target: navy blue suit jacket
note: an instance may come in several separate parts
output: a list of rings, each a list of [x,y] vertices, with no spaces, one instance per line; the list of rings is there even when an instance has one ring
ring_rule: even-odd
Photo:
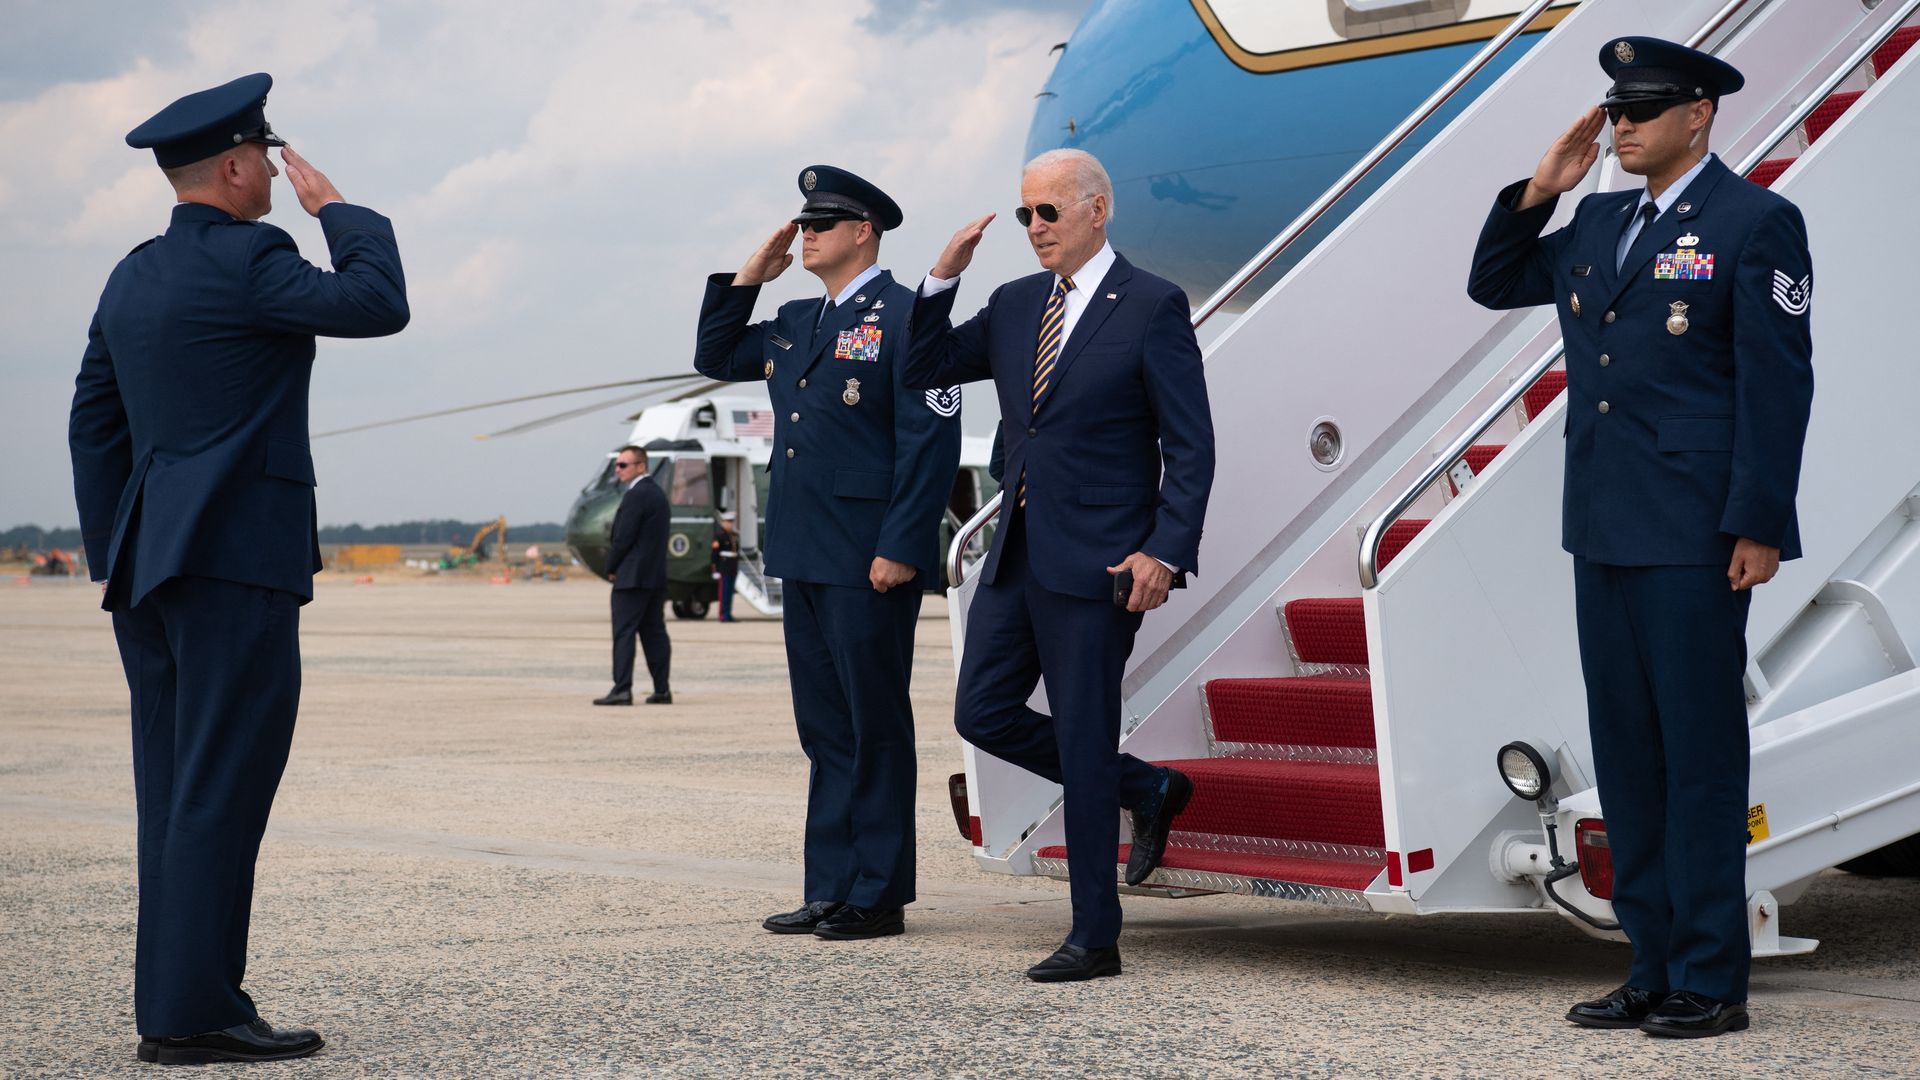
[[[608,558],[609,577],[615,589],[665,589],[667,582],[666,569],[670,511],[667,495],[650,476],[643,476],[633,484],[623,496],[611,525]]]
[[[1112,597],[1112,579],[1105,569],[1139,550],[1185,572],[1197,572],[1198,551],[1214,470],[1214,440],[1204,372],[1185,294],[1170,282],[1135,268],[1118,254],[1062,348],[1047,396],[1035,415],[1031,395],[1041,319],[1056,279],[1049,271],[1021,278],[995,289],[982,311],[956,328],[949,319],[959,286],[917,300],[914,316],[915,339],[906,377],[909,385],[920,387],[993,379],[1004,422],[1004,485],[1013,499],[1024,477],[1026,538],[1034,577],[1049,591],[1096,600]],[[984,564],[982,581],[992,584],[1008,530],[999,529]]]
[[[310,600],[313,574],[321,568],[315,522],[315,476],[308,443],[308,393],[316,336],[371,337],[397,333],[410,319],[400,258],[390,221],[369,209],[335,202],[319,213],[336,271],[328,273],[303,260],[289,234],[271,224],[240,220],[207,205],[178,204],[165,234],[136,248],[112,271],[90,328],[70,417],[69,440],[81,528],[92,575],[111,582],[103,606],[115,611],[136,605],[153,587],[177,575],[211,577],[285,591]]]
[[[869,589],[872,559],[882,557],[916,567],[918,588],[939,584],[939,529],[956,476],[961,435],[959,388],[909,390],[899,376],[907,351],[914,296],[884,271],[819,322],[823,301],[817,297],[782,304],[772,320],[749,324],[760,287],[731,285],[732,274],[711,275],[701,310],[695,367],[703,376],[728,381],[766,380],[775,415],[766,539],[766,573],[782,579]]]
[[[1568,388],[1562,546],[1576,556],[1611,565],[1726,565],[1737,537],[1780,548],[1783,560],[1801,554],[1794,501],[1813,390],[1810,330],[1811,262],[1802,214],[1789,201],[1732,173],[1716,159],[1708,163],[1667,211],[1642,230],[1616,274],[1616,248],[1641,194],[1637,191],[1592,194],[1582,199],[1569,226],[1540,237],[1556,201],[1515,212],[1524,181],[1501,192],[1480,235],[1467,291],[1477,302],[1497,309],[1556,303],[1565,344]],[[1711,271],[1688,270],[1687,252],[1694,264],[1711,255]]]

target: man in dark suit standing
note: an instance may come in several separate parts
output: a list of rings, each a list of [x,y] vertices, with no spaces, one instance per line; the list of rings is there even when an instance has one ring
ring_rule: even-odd
[[[135,990],[140,1060],[170,1063],[270,1060],[310,1055],[324,1044],[313,1030],[271,1028],[242,988],[256,856],[293,735],[300,685],[298,621],[320,563],[315,526],[314,472],[308,446],[308,391],[316,336],[369,337],[397,333],[410,318],[400,259],[390,221],[370,210],[345,203],[330,181],[274,135],[263,114],[271,77],[258,73],[178,100],[127,135],[129,146],[151,148],[179,199],[166,234],[141,244],[114,268],[92,321],[72,404],[69,439],[83,539],[112,621],[131,693],[140,878]],[[278,147],[301,207],[320,220],[335,268],[330,274],[304,261],[286,232],[258,220],[271,210],[271,147]]]
[[[1734,174],[1707,150],[1718,99],[1741,88],[1741,73],[1712,56],[1659,39],[1632,37],[1607,42],[1599,62],[1615,83],[1602,105],[1588,111],[1548,150],[1532,176],[1501,191],[1480,236],[1469,283],[1472,298],[1495,309],[1556,303],[1565,343],[1568,384],[1562,545],[1573,555],[1576,611],[1595,767],[1615,870],[1612,906],[1634,949],[1627,984],[1566,1014],[1576,1024],[1674,1037],[1712,1036],[1745,1028],[1750,952],[1745,883],[1750,750],[1744,683],[1749,591],[1799,554],[1795,496],[1813,389],[1809,323],[1811,264],[1802,214],[1789,201]],[[1647,178],[1645,190],[1588,194],[1567,226],[1542,237],[1560,195],[1578,186],[1598,156],[1597,137],[1609,121],[1622,170]]]
[[[608,560],[613,632],[613,687],[608,694],[593,701],[596,706],[629,706],[633,703],[632,686],[636,634],[643,649],[653,688],[647,704],[672,704],[669,680],[671,646],[665,623],[667,542],[670,516],[668,497],[647,473],[647,455],[642,448],[630,444],[619,449],[615,459],[616,478],[626,489],[612,523]]]
[[[950,322],[956,283],[993,214],[957,232],[919,292],[906,380],[916,387],[992,379],[1001,402],[1005,456],[1002,512],[971,608],[956,703],[956,725],[964,738],[990,753],[1064,786],[1073,918],[1072,931],[1056,953],[1026,972],[1035,981],[1072,981],[1121,973],[1117,942],[1121,921],[1114,871],[1120,807],[1132,811],[1133,840],[1126,879],[1137,884],[1157,869],[1172,821],[1193,793],[1185,775],[1118,752],[1122,675],[1144,612],[1163,605],[1179,574],[1194,572],[1214,467],[1213,434],[1203,370],[1186,297],[1174,284],[1135,268],[1107,244],[1106,226],[1114,210],[1111,183],[1097,160],[1080,150],[1056,150],[1036,157],[1024,171],[1018,217],[1044,271],[998,287],[978,314],[955,329]],[[1053,716],[1033,711],[1026,703],[1043,677]]]
[[[731,381],[766,380],[775,415],[766,542],[766,571],[783,582],[783,628],[798,736],[810,763],[802,906],[762,920],[767,931],[843,941],[904,933],[904,907],[915,899],[915,750],[910,685],[915,634],[923,593],[939,581],[939,529],[959,458],[958,388],[910,389],[901,381],[914,294],[877,265],[882,238],[904,222],[900,206],[877,186],[846,170],[818,164],[799,173],[802,211],[755,250],[738,272],[709,277],[701,312],[695,366],[704,376]],[[784,303],[771,320],[749,323],[761,287],[790,267],[798,238],[803,266],[820,280],[825,293]]]

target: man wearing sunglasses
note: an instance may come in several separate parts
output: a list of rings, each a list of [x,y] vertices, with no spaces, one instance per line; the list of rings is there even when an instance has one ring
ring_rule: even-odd
[[[1712,56],[1659,39],[1632,37],[1607,42],[1599,56],[1613,89],[1551,146],[1532,177],[1501,192],[1480,236],[1468,287],[1473,299],[1495,309],[1555,303],[1566,347],[1568,394],[1562,544],[1573,556],[1576,610],[1594,761],[1615,866],[1614,910],[1634,949],[1627,983],[1604,997],[1574,1005],[1567,1019],[1590,1028],[1635,1028],[1667,1038],[1708,1036],[1745,1029],[1749,952],[1745,882],[1749,742],[1743,677],[1750,592],[1800,552],[1794,499],[1813,389],[1809,316],[1812,271],[1804,222],[1791,202],[1730,172],[1707,149],[1719,98],[1742,87],[1741,73]],[[1621,168],[1646,180],[1645,190],[1589,194],[1563,228],[1541,237],[1561,195],[1579,185],[1600,153],[1596,138],[1608,124]]]
[[[671,511],[667,494],[648,476],[646,451],[629,444],[617,451],[613,465],[615,478],[624,493],[611,525],[607,563],[613,633],[612,690],[593,702],[596,706],[631,706],[636,637],[641,646],[653,688],[645,704],[671,705],[670,676],[671,644],[665,621],[667,553]]]
[[[800,172],[803,210],[755,251],[737,273],[710,277],[700,317],[695,367],[711,379],[766,382],[775,412],[766,543],[766,573],[782,580],[784,633],[798,735],[810,763],[803,905],[763,921],[766,930],[839,941],[903,933],[904,906],[915,899],[915,750],[909,683],[916,625],[924,589],[939,586],[939,530],[959,460],[958,388],[908,389],[898,376],[906,354],[914,294],[876,266],[881,237],[902,225],[902,210],[881,189],[846,170],[816,164]],[[795,236],[801,238],[803,266],[824,285],[825,294],[789,301],[768,321],[748,323],[761,288],[791,266]]]
[[[1179,574],[1194,572],[1214,467],[1213,435],[1203,369],[1185,295],[1172,283],[1135,268],[1106,243],[1114,196],[1106,171],[1084,150],[1055,150],[1036,157],[1024,170],[1018,219],[1043,271],[997,287],[981,312],[955,329],[950,321],[957,283],[993,214],[958,231],[924,284],[914,314],[915,340],[906,378],[916,387],[991,379],[999,396],[1004,430],[1004,504],[969,615],[955,713],[958,732],[981,749],[1064,786],[1073,920],[1066,943],[1026,974],[1036,981],[1074,981],[1121,974],[1117,939],[1122,925],[1115,880],[1119,808],[1132,811],[1133,843],[1125,877],[1137,885],[1156,870],[1172,823],[1194,790],[1187,776],[1117,752],[1124,668],[1144,613],[1163,605]],[[1044,678],[1051,717],[1026,704]]]

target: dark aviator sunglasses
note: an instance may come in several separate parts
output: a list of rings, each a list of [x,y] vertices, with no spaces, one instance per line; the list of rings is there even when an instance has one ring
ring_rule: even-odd
[[[860,220],[853,218],[831,218],[810,221],[799,223],[800,229],[804,232],[820,233],[831,232],[841,221]]]
[[[1022,206],[1015,210],[1015,218],[1022,228],[1029,227],[1035,215],[1045,222],[1054,224],[1059,218],[1059,213],[1062,208],[1050,203],[1041,203],[1032,207]],[[1093,197],[1090,195],[1065,205],[1070,207]]]
[[[1618,124],[1622,116],[1636,124],[1643,124],[1653,120],[1670,109],[1685,103],[1690,99],[1662,99],[1603,106],[1610,124]]]

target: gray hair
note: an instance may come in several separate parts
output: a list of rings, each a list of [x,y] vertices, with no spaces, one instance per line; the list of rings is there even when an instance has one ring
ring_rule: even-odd
[[[1023,169],[1023,176],[1036,170],[1062,166],[1067,167],[1081,197],[1105,196],[1107,204],[1107,216],[1110,221],[1115,213],[1112,183],[1107,172],[1095,156],[1083,150],[1071,148],[1061,148],[1043,152],[1029,161]]]

